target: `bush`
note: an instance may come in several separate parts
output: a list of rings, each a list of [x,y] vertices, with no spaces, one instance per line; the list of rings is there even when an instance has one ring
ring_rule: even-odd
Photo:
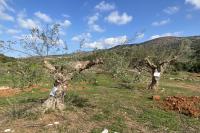
[[[83,107],[89,106],[88,99],[80,97],[78,94],[73,93],[69,93],[65,96],[65,100],[66,104],[71,105],[82,108]]]
[[[200,63],[198,62],[177,62],[173,64],[175,72],[176,71],[181,71],[196,72],[200,72]]]
[[[18,61],[16,62],[11,62],[9,65],[9,75],[11,80],[12,86],[13,88],[17,87],[21,88],[30,87],[32,85],[36,84],[40,82],[45,78],[49,76],[44,76],[46,75],[44,69],[43,69],[41,64],[30,61],[31,62],[23,61]]]

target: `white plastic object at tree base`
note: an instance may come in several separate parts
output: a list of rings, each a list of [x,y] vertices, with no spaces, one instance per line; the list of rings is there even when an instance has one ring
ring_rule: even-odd
[[[51,91],[50,93],[51,94],[49,95],[54,97],[58,88],[54,86]]]

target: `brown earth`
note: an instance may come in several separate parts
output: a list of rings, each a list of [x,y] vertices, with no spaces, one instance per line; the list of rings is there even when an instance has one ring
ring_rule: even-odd
[[[160,100],[160,96],[158,95],[153,95],[152,98],[154,101],[159,101]]]
[[[13,89],[9,87],[2,86],[1,88],[0,86],[0,97],[7,97],[15,95],[19,93],[21,91],[18,89]]]
[[[23,91],[17,88],[13,88],[5,86],[1,86],[0,89],[0,97],[10,97],[20,93],[21,92],[31,92],[33,88],[37,88],[42,92],[47,92],[51,90],[47,88],[42,88],[38,86],[36,87],[37,86],[32,86],[28,88],[23,89]]]
[[[176,111],[183,114],[194,117],[200,117],[200,97],[198,96],[193,96],[189,97],[185,96],[169,96],[165,98],[161,103],[164,108],[164,109]]]

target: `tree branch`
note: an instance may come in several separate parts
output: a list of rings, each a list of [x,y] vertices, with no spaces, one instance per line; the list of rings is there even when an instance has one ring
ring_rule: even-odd
[[[156,65],[150,61],[151,60],[147,57],[143,60],[145,60],[146,65],[152,69],[155,69],[156,67]]]
[[[51,73],[55,73],[56,72],[56,68],[46,60],[44,60],[44,65]]]
[[[159,66],[164,66],[165,64],[169,64],[170,63],[178,58],[178,56],[175,56],[170,59],[164,61],[159,64]]]

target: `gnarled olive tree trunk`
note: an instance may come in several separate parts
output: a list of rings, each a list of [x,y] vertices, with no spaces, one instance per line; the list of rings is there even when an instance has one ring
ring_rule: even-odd
[[[88,69],[95,65],[100,64],[101,64],[104,62],[100,59],[98,59],[94,61],[81,61],[73,62],[72,64],[72,68],[75,70],[65,74],[64,74],[62,70],[59,70],[54,66],[47,61],[45,59],[44,64],[44,65],[49,71],[53,76],[54,78],[54,87],[58,88],[57,89],[54,95],[50,95],[49,97],[42,105],[45,109],[45,111],[49,109],[55,110],[56,109],[60,110],[64,110],[65,108],[64,98],[66,90],[67,90],[68,81],[70,81],[75,73],[76,72],[80,73],[81,72],[86,69]]]
[[[148,57],[146,58],[145,59],[145,63],[148,68],[150,68],[151,74],[151,81],[149,85],[148,84],[148,89],[157,90],[159,85],[159,80],[166,68],[170,63],[171,62],[176,59],[177,59],[177,56],[174,56],[173,58],[166,60],[156,65],[152,62],[150,61]],[[159,73],[159,76],[156,76],[155,74],[156,72]]]

